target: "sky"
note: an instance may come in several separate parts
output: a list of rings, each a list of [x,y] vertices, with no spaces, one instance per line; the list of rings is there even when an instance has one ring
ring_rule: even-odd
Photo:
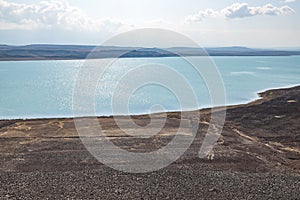
[[[56,44],[73,44],[100,45],[112,36],[132,30],[143,28],[162,28],[178,32],[187,36],[202,46],[208,47],[221,46],[275,47],[300,47],[300,0],[244,0],[240,1],[224,0],[112,0],[52,0],[48,1],[34,0],[0,0],[0,44],[20,45],[41,43]]]

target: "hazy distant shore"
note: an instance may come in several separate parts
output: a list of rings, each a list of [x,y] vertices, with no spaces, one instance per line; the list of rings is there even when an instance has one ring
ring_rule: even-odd
[[[34,45],[18,46],[0,45],[0,61],[15,61],[38,60],[72,60],[110,58],[122,57],[123,58],[160,57],[196,56],[268,56],[285,56],[300,55],[300,51],[294,50],[259,49],[243,47],[224,47],[206,48],[202,49],[198,48],[180,47],[174,47],[161,49],[157,48],[124,47],[108,46],[92,46],[70,45]]]
[[[129,151],[136,152],[153,151],[163,146],[171,140],[176,132],[180,119],[188,120],[201,113],[201,118],[197,135],[193,143],[183,156],[173,164],[159,171],[146,174],[131,174],[115,171],[100,163],[90,155],[81,142],[74,125],[73,119],[0,120],[0,155],[1,159],[0,168],[0,196],[21,197],[58,197],[62,194],[71,198],[85,198],[110,196],[112,198],[122,198],[126,193],[126,198],[137,198],[141,196],[148,198],[186,198],[187,191],[191,199],[206,198],[218,198],[227,199],[248,197],[253,196],[261,198],[276,198],[295,199],[299,197],[300,185],[300,130],[300,86],[290,88],[270,90],[259,93],[262,98],[246,104],[227,107],[227,118],[220,138],[211,155],[204,159],[199,159],[198,154],[203,138],[207,130],[210,118],[210,109],[187,112],[172,112],[165,114],[153,114],[154,118],[168,117],[164,129],[157,135],[148,139],[138,139],[128,136],[117,126],[112,117],[98,117],[99,121],[108,138],[120,147]],[[149,122],[149,115],[132,116],[136,124],[145,125]],[[79,187],[83,192],[78,192]]]

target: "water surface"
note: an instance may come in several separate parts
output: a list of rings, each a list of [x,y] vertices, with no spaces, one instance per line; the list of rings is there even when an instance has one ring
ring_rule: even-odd
[[[84,61],[76,60],[69,61],[4,61],[0,62],[0,90],[1,94],[0,101],[0,119],[41,118],[64,117],[73,117],[72,104],[73,88],[75,84],[77,76]],[[277,88],[300,84],[300,56],[274,57],[223,57],[212,57],[213,61],[216,65],[222,77],[227,95],[226,100],[227,105],[246,103],[258,97],[256,93],[269,88]],[[105,75],[102,82],[98,85],[94,96],[96,104],[95,108],[98,115],[111,115],[112,111],[110,107],[112,94],[116,87],[119,78],[135,67],[140,64],[155,63],[161,64],[169,66],[188,79],[189,82],[195,90],[199,105],[199,108],[207,107],[211,107],[211,100],[205,84],[204,80],[199,77],[189,65],[180,58],[124,58],[115,63],[114,67],[110,68]],[[137,89],[130,99],[129,104],[129,112],[132,114],[149,113],[153,105],[161,104],[165,110],[170,111],[186,109],[191,108],[181,108],[176,96],[170,91],[163,87],[156,85],[150,85]],[[140,78],[137,74],[136,79]]]

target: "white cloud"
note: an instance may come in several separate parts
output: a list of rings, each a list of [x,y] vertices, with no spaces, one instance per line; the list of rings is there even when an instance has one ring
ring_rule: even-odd
[[[296,13],[293,9],[288,6],[276,7],[270,4],[267,4],[263,6],[253,7],[250,6],[246,3],[236,3],[221,10],[217,11],[210,9],[204,10],[206,11],[201,11],[197,14],[188,16],[186,19],[188,21],[198,22],[203,20],[204,18],[213,17],[237,18],[242,18],[260,15],[286,15]]]
[[[270,4],[265,5],[260,7],[251,7],[246,3],[236,3],[222,10],[221,13],[223,13],[225,17],[230,18],[240,18],[252,16],[261,15],[283,15],[290,14],[294,13],[294,10],[288,6],[276,7]]]
[[[60,1],[56,0],[46,1],[41,1],[35,4],[24,4],[11,2],[4,0],[0,0],[0,29],[25,29],[48,28],[57,28],[69,30],[78,30],[97,31],[104,30],[109,31],[113,31],[121,27],[124,24],[120,21],[109,19],[95,19],[88,16],[78,8],[70,5],[67,1]]]
[[[288,3],[297,1],[295,0],[282,0],[282,2]]]
[[[205,18],[210,17],[215,17],[219,16],[219,12],[217,11],[215,11],[211,9],[207,9],[204,11],[199,11],[197,14],[188,16],[186,19],[188,21],[201,21]]]

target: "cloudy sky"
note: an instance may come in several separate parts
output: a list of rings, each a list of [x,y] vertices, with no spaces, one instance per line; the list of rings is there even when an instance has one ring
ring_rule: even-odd
[[[300,47],[300,0],[244,0],[240,1],[224,0],[109,0],[90,0],[86,1],[78,0],[52,0],[48,1],[34,0],[0,0],[0,44],[30,44],[34,43],[77,44],[100,44],[114,35],[130,30],[141,28],[164,28],[179,32],[188,36],[202,46],[231,46],[236,45],[254,47]]]

